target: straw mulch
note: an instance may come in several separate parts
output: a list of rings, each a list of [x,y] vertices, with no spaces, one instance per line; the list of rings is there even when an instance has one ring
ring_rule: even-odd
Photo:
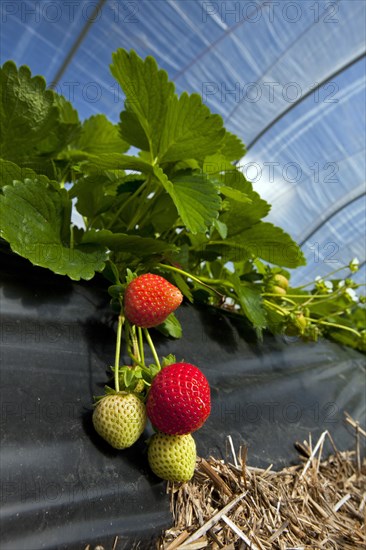
[[[276,472],[270,466],[266,469],[251,467],[246,464],[246,449],[241,449],[237,458],[230,439],[233,463],[212,458],[198,460],[196,471],[192,481],[178,486],[173,484],[168,486],[175,525],[165,532],[157,546],[160,550],[197,550],[203,548],[232,550],[236,549],[267,550],[308,550],[321,549],[352,550],[366,548],[365,514],[366,510],[366,460],[361,461],[360,440],[366,432],[346,414],[346,421],[355,429],[355,450],[344,452],[337,451],[329,431],[324,431],[315,445],[310,441],[295,445],[302,456],[301,463]],[[332,453],[326,460],[322,458],[324,443],[331,445]]]

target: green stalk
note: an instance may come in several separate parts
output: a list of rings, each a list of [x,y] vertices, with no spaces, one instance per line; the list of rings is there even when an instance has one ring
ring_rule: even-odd
[[[145,328],[143,329],[146,340],[148,343],[153,355],[155,363],[159,367],[159,371],[161,368],[160,362],[156,351],[156,350],[149,333],[147,329]]]
[[[144,366],[145,362],[144,351],[143,339],[143,335],[141,327],[138,327],[138,335],[139,353],[141,362]]]
[[[281,299],[281,301],[283,301],[287,302],[291,304],[295,307],[299,307],[299,304],[295,302],[290,298],[289,298],[287,294],[285,295],[276,294],[268,293],[264,293],[263,292],[262,297],[267,296],[276,296],[276,297]],[[292,307],[291,309],[293,309]]]
[[[136,328],[134,324],[131,329],[131,338],[133,350],[133,356],[136,357],[138,362],[140,363],[141,361],[140,351],[136,333]]]
[[[307,296],[305,295],[288,294],[284,295],[277,294],[275,293],[265,292],[261,295],[264,296],[276,297],[285,298],[307,298]],[[323,298],[324,300],[324,294],[320,295],[311,295],[311,300],[317,298]],[[331,296],[330,293],[329,296]]]
[[[165,264],[163,264],[159,263],[158,266],[165,269],[176,272],[184,276],[193,280],[202,286],[209,289],[217,294],[220,298],[224,298],[223,294],[222,294],[208,284],[204,283],[202,280],[187,272],[179,268]],[[229,284],[224,281],[220,281],[220,282],[223,286],[227,286],[229,285],[231,289],[232,287],[233,286]],[[212,284],[217,284],[217,281],[213,281]],[[211,282],[210,278],[208,280]]]
[[[122,204],[118,209],[116,213],[113,217],[107,225],[106,223],[106,229],[110,229],[114,224],[122,212],[129,203],[136,198],[137,195],[145,188],[147,184],[147,179],[126,201],[122,203]]]
[[[346,313],[346,309],[348,309],[349,308],[344,308],[344,309],[337,311],[333,313],[329,313],[328,315],[324,315],[324,316],[318,318],[317,321],[318,322],[322,321],[325,319],[330,318],[328,317],[338,316]]]
[[[133,341],[133,329],[131,325],[127,319],[126,320],[125,322],[126,326],[126,352],[129,357],[133,360],[134,365],[139,363],[139,358],[134,354],[135,352]]]
[[[73,249],[74,247],[74,226],[72,225],[70,225],[70,249]]]
[[[119,369],[120,355],[121,347],[122,329],[124,321],[124,317],[121,313],[118,317],[118,323],[116,341],[116,347],[115,360],[114,371],[115,389],[118,393],[119,391]]]
[[[263,304],[270,308],[271,310],[271,308],[275,310],[280,314],[283,316],[288,316],[288,314],[287,310],[285,310],[280,306],[268,300],[264,299],[263,302]]]
[[[327,275],[321,278],[326,279],[338,272],[348,268],[348,266],[343,266],[341,267],[336,269],[326,274]],[[308,287],[306,286],[314,285],[314,282],[316,281],[310,281],[310,282],[305,284],[298,287],[295,287],[299,290]]]
[[[305,307],[313,301],[313,298],[322,298],[324,299],[319,299],[319,301],[317,301],[316,305],[330,301],[332,301],[336,296],[341,294],[343,290],[339,288],[337,289],[331,293],[325,295],[323,294],[319,294],[311,295],[309,299],[302,304],[304,308]]]
[[[147,198],[151,191],[151,181],[152,181],[150,176],[148,176],[143,186],[144,187],[142,195],[139,200],[139,206],[133,218],[130,222],[127,228],[127,231],[134,229],[135,225],[138,224],[139,220],[145,216],[146,210]],[[140,190],[143,189],[141,185]],[[149,203],[148,208],[151,207]]]
[[[322,321],[308,317],[305,317],[305,319],[315,323],[315,324],[319,324],[332,327],[351,332],[359,337],[361,336],[360,333],[356,330],[346,326],[335,323],[330,322]]]
[[[327,302],[332,299],[340,293],[338,289],[327,295],[322,294],[318,294],[310,295],[310,297],[304,296],[305,295],[287,294],[282,296],[275,293],[265,292],[261,295],[264,297],[276,297],[293,304],[294,306],[301,307],[307,307],[310,303],[317,299],[316,305]],[[291,300],[291,298],[308,298],[303,302],[299,304]]]

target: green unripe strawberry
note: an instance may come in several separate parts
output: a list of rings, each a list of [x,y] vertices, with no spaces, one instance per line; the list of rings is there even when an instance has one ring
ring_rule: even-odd
[[[93,412],[93,425],[98,434],[104,439],[113,447],[117,449],[122,449],[127,448],[134,444],[143,432],[146,424],[147,417],[144,403],[135,395],[131,393],[119,392],[121,393],[111,394],[104,397],[97,403]]]
[[[280,287],[283,289],[285,289],[287,291],[289,285],[289,281],[288,280],[284,275],[280,274],[275,274],[272,279],[273,285]]]
[[[148,452],[148,461],[153,472],[159,477],[165,480],[181,482],[190,480],[194,472],[196,460],[196,447],[195,442],[191,434],[181,435],[169,435],[158,432],[152,436],[149,443]]]
[[[290,321],[286,328],[285,333],[289,336],[296,336],[304,334],[305,329],[307,328],[307,324],[308,324],[306,319],[302,313],[297,314],[292,316]]]
[[[283,288],[279,286],[275,285],[270,288],[270,292],[277,295],[282,296],[282,295],[286,295],[286,289]]]

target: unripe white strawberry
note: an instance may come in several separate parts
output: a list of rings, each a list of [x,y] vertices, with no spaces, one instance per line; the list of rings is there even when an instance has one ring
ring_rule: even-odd
[[[123,449],[132,446],[140,436],[144,430],[147,418],[145,406],[143,402],[135,395],[131,393],[120,392],[115,394],[111,394],[104,397],[97,403],[93,412],[93,425],[98,434],[102,437],[113,447],[117,449]]]
[[[306,319],[302,313],[298,313],[293,315],[292,315],[286,327],[285,333],[289,336],[294,336],[303,335],[307,327],[308,323]]]
[[[196,447],[195,442],[191,434],[181,435],[169,435],[158,432],[151,437],[148,449],[148,461],[153,472],[159,477],[168,481],[174,481],[181,482],[190,480],[194,473],[196,458]]]
[[[287,291],[289,285],[289,281],[288,280],[284,275],[278,273],[274,275],[272,280],[273,284]]]

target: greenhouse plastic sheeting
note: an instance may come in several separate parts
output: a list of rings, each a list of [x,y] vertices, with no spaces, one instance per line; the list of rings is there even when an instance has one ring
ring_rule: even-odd
[[[102,284],[73,283],[46,270],[31,267],[28,262],[14,255],[1,253],[1,294],[1,516],[2,550],[80,549],[89,544],[112,548],[114,539],[118,536],[117,549],[130,548],[140,540],[140,548],[154,548],[153,540],[173,524],[164,483],[149,472],[144,441],[152,432],[150,426],[135,446],[125,451],[114,451],[94,433],[91,420],[93,396],[103,392],[108,366],[114,362],[115,318],[111,312],[108,295]],[[310,432],[314,442],[324,430],[329,430],[339,449],[354,447],[354,435],[344,422],[344,410],[360,421],[365,415],[365,357],[352,350],[324,341],[315,344],[266,336],[260,344],[250,329],[234,316],[219,310],[184,305],[177,311],[184,333],[182,340],[170,340],[157,333],[153,334],[160,356],[175,353],[177,357],[198,365],[209,379],[212,391],[212,413],[204,427],[195,434],[199,456],[233,457],[227,450],[227,436],[231,435],[236,452],[242,444],[248,447],[248,465],[281,468],[299,460],[293,442],[308,439]]]
[[[41,74],[77,108],[82,119],[102,111],[116,123],[123,106],[123,94],[109,72],[112,52],[118,48],[133,49],[142,57],[153,55],[174,81],[178,92],[197,92],[212,110],[222,115],[228,129],[239,135],[250,151],[241,161],[242,170],[254,186],[273,206],[268,219],[285,229],[302,244],[308,264],[293,273],[293,284],[300,284],[318,274],[322,276],[358,257],[362,269],[353,278],[358,282],[364,282],[366,273],[365,212],[365,83],[366,3],[362,0],[309,1],[265,0],[110,0],[10,1],[1,1],[2,35],[1,42],[2,60],[14,59],[17,64],[28,64],[34,74]]]

